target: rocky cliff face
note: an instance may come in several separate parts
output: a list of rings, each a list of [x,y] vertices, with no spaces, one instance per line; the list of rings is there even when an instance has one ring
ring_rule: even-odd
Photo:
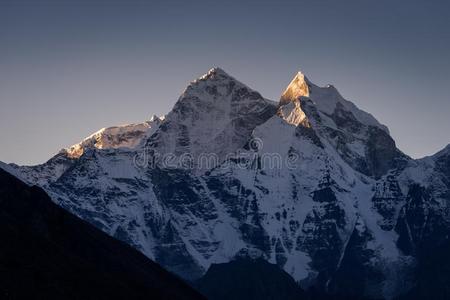
[[[126,242],[182,277],[193,280],[203,275],[211,264],[228,262],[238,254],[261,257],[280,266],[305,288],[314,286],[331,293],[384,298],[392,298],[412,288],[418,253],[423,249],[439,245],[448,238],[449,227],[450,175],[450,158],[448,148],[434,156],[420,160],[413,160],[398,150],[386,127],[342,97],[333,86],[319,87],[313,84],[301,73],[297,74],[277,103],[267,100],[217,67],[189,85],[166,118],[151,127],[151,133],[107,138],[113,141],[132,138],[133,142],[121,142],[125,147],[84,146],[82,154],[76,158],[65,150],[44,165],[33,167],[12,166],[28,183],[42,185],[57,203],[108,233]],[[205,157],[213,161],[205,164]]]

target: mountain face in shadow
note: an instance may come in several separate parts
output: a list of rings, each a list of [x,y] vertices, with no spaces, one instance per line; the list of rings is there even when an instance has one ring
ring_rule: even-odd
[[[261,258],[255,260],[243,258],[239,258],[228,263],[212,265],[207,272],[196,284],[199,290],[211,300],[220,300],[233,299],[237,300],[252,299],[266,300],[273,299],[282,299],[291,300],[310,299],[307,295],[294,280],[291,276],[276,265],[269,263]]]
[[[449,258],[450,250],[450,240],[447,240],[437,247],[430,249],[421,249],[420,254],[420,258],[416,274],[416,283],[413,289],[403,296],[398,298],[401,300],[437,299],[441,300],[450,299],[450,262]]]
[[[114,239],[54,204],[42,189],[28,186],[0,168],[0,235],[2,239],[0,249],[0,299],[154,299],[203,299],[203,297],[182,281],[126,244]]]

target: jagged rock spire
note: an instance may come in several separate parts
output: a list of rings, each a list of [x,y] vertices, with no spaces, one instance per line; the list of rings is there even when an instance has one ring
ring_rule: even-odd
[[[280,100],[280,105],[283,105],[288,103],[300,97],[309,97],[310,92],[309,87],[308,80],[305,75],[301,72],[299,71],[290,83],[286,89],[283,93]]]

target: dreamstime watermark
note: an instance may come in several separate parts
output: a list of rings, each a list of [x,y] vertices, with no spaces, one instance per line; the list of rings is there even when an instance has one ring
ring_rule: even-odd
[[[134,156],[133,161],[135,166],[139,168],[154,169],[152,168],[173,169],[196,170],[210,170],[218,168],[227,168],[231,167],[241,169],[249,169],[272,170],[287,168],[288,169],[296,169],[298,165],[297,163],[300,157],[297,153],[293,152],[283,156],[277,152],[266,152],[262,151],[263,147],[262,139],[254,138],[247,143],[246,149],[241,149],[234,152],[221,155],[214,153],[203,152],[196,155],[187,152],[183,153],[160,153],[151,148],[145,148]]]

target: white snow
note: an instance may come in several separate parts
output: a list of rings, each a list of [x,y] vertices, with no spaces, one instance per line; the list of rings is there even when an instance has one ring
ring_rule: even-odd
[[[337,103],[342,104],[346,110],[351,112],[357,119],[359,121],[364,124],[378,127],[383,130],[389,133],[389,131],[387,127],[381,124],[370,114],[361,110],[351,102],[344,99],[333,85],[329,85],[325,87],[320,87],[310,82],[306,76],[300,72],[298,72],[281,97],[280,103],[284,104],[299,98],[300,97],[305,97],[311,99],[315,104],[318,110],[325,114],[330,115],[334,112]]]
[[[83,141],[70,147],[66,150],[70,158],[79,158],[84,152],[86,148],[108,149],[127,148],[134,148],[140,144],[145,139],[151,136],[156,131],[163,119],[156,116],[153,116],[150,121],[136,124],[129,124],[118,126],[103,128],[84,139]]]
[[[249,132],[242,124],[255,118],[269,106],[275,106],[272,101],[257,96],[255,92],[218,68],[214,68],[188,86],[167,118],[155,117],[148,122],[105,128],[66,150],[70,159],[62,155],[42,165],[33,167],[16,167],[0,163],[0,167],[17,176],[44,187],[55,201],[81,216],[91,214],[93,223],[101,224],[103,230],[112,235],[120,228],[125,229],[131,244],[153,259],[158,241],[147,224],[152,221],[162,226],[171,222],[190,256],[203,271],[213,263],[228,262],[243,248],[255,250],[255,246],[245,241],[240,230],[241,224],[253,224],[252,212],[243,212],[243,219],[238,219],[229,212],[226,199],[215,196],[206,182],[210,178],[218,178],[224,184],[227,193],[241,202],[250,201],[254,197],[262,227],[270,240],[280,240],[287,261],[283,268],[298,281],[314,278],[318,272],[311,267],[312,259],[307,251],[297,247],[297,242],[309,237],[306,229],[311,229],[313,236],[317,229],[314,224],[305,222],[309,214],[324,214],[324,206],[313,199],[312,193],[320,189],[326,174],[330,176],[338,207],[345,212],[345,225],[337,230],[344,246],[338,258],[340,262],[353,230],[366,231],[373,237],[365,247],[376,252],[370,264],[382,266],[383,272],[390,276],[410,262],[410,258],[401,254],[396,245],[397,235],[394,230],[382,230],[380,226],[384,218],[375,210],[372,199],[376,191],[388,197],[391,191],[377,191],[377,187],[383,184],[386,177],[377,180],[359,173],[344,160],[334,141],[325,134],[326,127],[342,132],[330,117],[339,103],[366,127],[375,126],[387,132],[387,128],[370,115],[343,98],[333,86],[317,87],[299,72],[283,94],[278,112]],[[196,158],[203,153],[215,153],[222,159],[229,157],[249,162],[246,166],[228,162],[213,170],[211,174],[191,172],[191,176],[200,182],[202,188],[193,191],[200,201],[209,204],[207,212],[218,216],[212,219],[200,216],[190,203],[183,214],[171,209],[155,193],[150,170],[135,166],[133,159],[149,142],[155,142],[154,150],[162,154],[190,153]],[[444,189],[444,185],[435,172],[436,159],[450,152],[450,146],[432,157],[409,162],[406,168],[397,177],[402,193],[406,195],[411,182]],[[365,131],[351,135],[347,147],[356,157],[365,157]],[[303,101],[310,101],[318,111],[319,119],[307,114],[302,108]],[[301,125],[317,135],[320,146],[307,136],[297,135]],[[69,177],[68,188],[48,185],[63,176]],[[244,150],[243,146],[251,139],[259,144],[259,149]],[[276,262],[275,246],[271,244],[267,259]],[[218,246],[198,250],[196,241]],[[383,290],[387,296],[394,294],[393,287],[386,285]],[[259,170],[257,161],[268,162]],[[95,155],[88,154],[90,149],[95,149]],[[242,93],[243,97],[234,97],[236,93]],[[288,167],[286,161],[294,156]]]

